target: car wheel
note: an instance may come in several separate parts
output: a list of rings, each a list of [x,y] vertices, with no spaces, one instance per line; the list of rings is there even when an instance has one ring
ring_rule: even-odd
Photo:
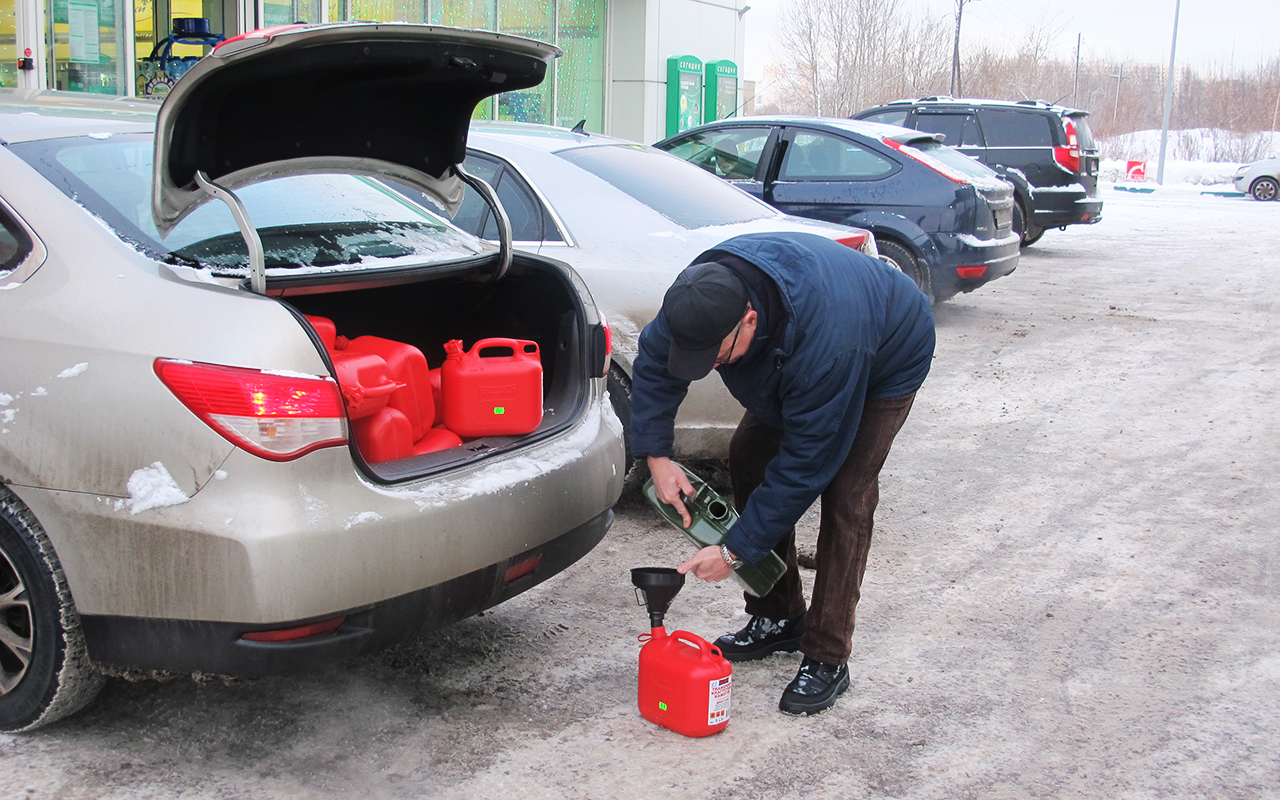
[[[641,471],[633,458],[630,443],[630,388],[631,384],[629,376],[617,365],[611,363],[606,381],[611,406],[623,426],[626,470],[624,484],[629,485],[634,484]]]
[[[89,660],[77,614],[59,562],[39,522],[7,491],[0,487],[0,732],[31,730],[80,710],[96,696],[104,679]]]
[[[1275,179],[1268,177],[1263,177],[1256,180],[1250,188],[1250,193],[1254,199],[1261,201],[1269,201],[1276,200],[1279,193],[1280,195],[1280,186]]]
[[[876,244],[880,259],[902,272],[912,279],[926,295],[931,296],[931,289],[927,269],[913,255],[908,249],[892,240],[876,238]]]
[[[1015,201],[1013,212],[1012,227],[1015,232],[1019,233],[1021,238],[1020,247],[1025,247],[1035,243],[1043,236],[1044,229],[1028,223],[1022,201]]]

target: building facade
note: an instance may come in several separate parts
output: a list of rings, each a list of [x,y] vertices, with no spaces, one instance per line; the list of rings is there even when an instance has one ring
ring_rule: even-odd
[[[361,21],[422,23],[493,30],[554,43],[564,51],[546,82],[533,89],[499,95],[477,109],[476,118],[513,120],[571,127],[585,120],[585,129],[649,143],[668,135],[670,94],[679,90],[668,86],[669,62],[709,64],[720,93],[715,103],[721,115],[741,104],[741,89],[729,87],[724,75],[742,61],[746,5],[739,0],[0,0],[0,86],[132,96],[159,96],[217,41],[257,28],[300,22]],[[687,107],[695,89],[687,75],[681,129],[695,118]],[[713,119],[706,111],[698,101],[698,119]]]

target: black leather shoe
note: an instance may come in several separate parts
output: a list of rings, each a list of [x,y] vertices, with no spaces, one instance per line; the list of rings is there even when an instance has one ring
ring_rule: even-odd
[[[801,715],[818,713],[831,707],[839,696],[849,688],[850,680],[847,665],[834,666],[805,657],[797,674],[783,693],[779,705],[780,710],[785,713]]]
[[[794,652],[798,650],[800,640],[806,628],[805,613],[792,620],[775,620],[760,616],[753,616],[749,623],[738,632],[721,636],[715,642],[725,659],[731,662],[741,662],[760,659],[774,652]]]

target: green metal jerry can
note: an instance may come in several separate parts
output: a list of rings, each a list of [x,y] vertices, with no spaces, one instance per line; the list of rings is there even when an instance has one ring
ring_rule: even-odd
[[[726,534],[739,518],[730,501],[723,497],[697,476],[682,466],[695,492],[694,496],[682,498],[692,520],[689,527],[685,528],[681,517],[675,507],[661,501],[658,497],[651,478],[644,484],[643,494],[665,520],[693,540],[699,547],[718,546],[723,543]],[[732,575],[743,587],[746,592],[757,597],[766,595],[786,570],[785,562],[775,552],[770,552],[756,564],[743,564]]]

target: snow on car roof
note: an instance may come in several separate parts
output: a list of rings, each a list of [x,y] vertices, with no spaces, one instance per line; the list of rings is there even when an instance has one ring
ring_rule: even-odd
[[[159,106],[156,102],[126,98],[96,98],[65,92],[0,89],[0,140],[9,143],[64,137],[101,134],[151,132]]]

